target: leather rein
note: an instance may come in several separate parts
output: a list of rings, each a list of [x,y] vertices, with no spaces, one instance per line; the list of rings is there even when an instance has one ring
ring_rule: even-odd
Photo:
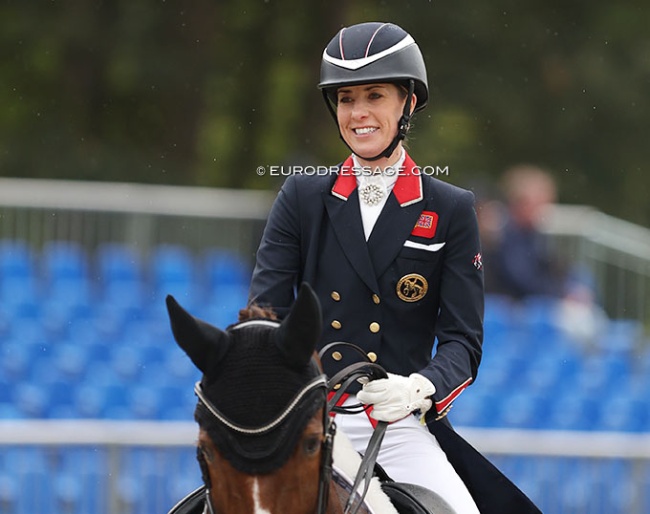
[[[194,391],[200,401],[210,412],[217,421],[233,431],[248,435],[262,434],[268,432],[285,420],[307,395],[315,389],[324,388],[332,393],[323,411],[323,429],[324,437],[321,446],[321,460],[316,514],[327,514],[329,491],[333,470],[333,445],[337,427],[331,413],[350,414],[361,412],[366,408],[361,404],[345,407],[341,407],[336,405],[348,388],[359,378],[366,377],[371,380],[388,376],[383,368],[367,360],[365,353],[354,344],[340,342],[327,344],[319,353],[319,358],[330,348],[342,345],[353,349],[363,356],[366,362],[358,362],[345,368],[328,380],[324,374],[317,376],[302,388],[280,414],[264,426],[252,428],[236,424],[223,415],[205,395],[199,382],[195,383]],[[374,466],[387,424],[379,421],[364,455],[343,514],[355,514],[363,503],[374,471]],[[206,463],[199,451],[197,453],[205,488],[205,507],[204,514],[215,514],[210,494],[211,485]],[[364,486],[362,493],[358,495],[357,490],[363,480]]]

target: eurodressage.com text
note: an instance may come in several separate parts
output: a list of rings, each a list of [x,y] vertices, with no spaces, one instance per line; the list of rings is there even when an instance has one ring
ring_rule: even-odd
[[[258,166],[256,171],[259,176],[267,174],[271,176],[289,176],[294,174],[298,174],[322,176],[332,174],[344,174],[358,176],[369,176],[382,173],[386,176],[407,174],[407,169],[404,167],[390,167],[383,169],[378,167],[366,166],[353,167],[345,166],[313,166],[309,165],[305,166],[295,165],[268,165],[266,166]],[[436,176],[444,175],[449,176],[449,166],[413,166],[413,174]]]

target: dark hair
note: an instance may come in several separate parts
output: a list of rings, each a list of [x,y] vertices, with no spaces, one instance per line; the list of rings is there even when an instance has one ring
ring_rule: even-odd
[[[262,307],[256,304],[252,304],[245,308],[240,310],[238,314],[238,323],[249,320],[256,319],[267,319],[272,321],[276,321],[278,320],[277,316],[274,311],[270,308],[266,307]]]

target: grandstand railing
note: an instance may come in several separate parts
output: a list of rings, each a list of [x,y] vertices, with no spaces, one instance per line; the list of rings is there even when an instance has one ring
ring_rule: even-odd
[[[141,250],[144,255],[155,245],[166,243],[183,245],[195,251],[211,247],[219,247],[237,252],[250,263],[254,256],[273,198],[269,192],[136,184],[0,178],[0,238],[27,240],[37,249],[50,240],[67,240],[79,242],[90,251],[103,242],[128,243]]]
[[[32,421],[8,421],[0,423],[0,462],[10,449],[45,450],[49,462],[62,460],[62,453],[83,447],[88,450],[87,459],[93,459],[104,453],[103,468],[75,494],[60,488],[49,506],[51,512],[57,512],[56,502],[68,501],[65,512],[86,512],[114,514],[166,512],[182,496],[201,484],[197,465],[194,459],[194,446],[197,436],[197,428],[194,422],[150,422],[71,420],[36,420]],[[531,431],[459,428],[459,432],[493,462],[539,504],[545,514],[619,512],[638,514],[650,512],[650,434]],[[43,492],[41,483],[33,482],[19,483],[11,512],[25,512],[19,502],[34,502]],[[139,466],[144,452],[131,461],[127,459],[128,453],[148,451],[156,468],[159,484],[151,480],[151,470]],[[90,469],[80,458],[76,461],[77,470]],[[6,493],[0,492],[0,501],[7,502]],[[55,472],[47,478],[55,483],[57,477]],[[86,501],[85,510],[74,503]],[[95,505],[88,504],[89,498],[95,498]]]
[[[591,274],[599,301],[611,318],[637,320],[646,325],[650,315],[650,229],[610,216],[587,206],[558,205],[549,210],[549,215],[545,218],[544,229],[553,238],[553,248],[564,261],[572,263],[574,267],[579,266]]]
[[[105,241],[127,242],[146,253],[152,246],[161,243],[181,244],[196,251],[213,246],[235,250],[252,264],[261,233],[274,196],[273,192],[117,183],[0,178],[0,238],[13,238],[29,241],[38,249],[46,240],[59,239],[80,241],[90,250]],[[636,320],[646,324],[650,316],[650,230],[610,216],[589,207],[565,205],[556,205],[546,218],[544,228],[552,238],[554,248],[566,261],[580,266],[592,275],[599,300],[611,318]]]

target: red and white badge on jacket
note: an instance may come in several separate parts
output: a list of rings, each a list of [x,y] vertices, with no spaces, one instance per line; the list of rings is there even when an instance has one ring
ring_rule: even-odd
[[[414,236],[428,238],[433,238],[435,235],[438,222],[438,214],[432,211],[422,211],[418,220],[411,234]]]

